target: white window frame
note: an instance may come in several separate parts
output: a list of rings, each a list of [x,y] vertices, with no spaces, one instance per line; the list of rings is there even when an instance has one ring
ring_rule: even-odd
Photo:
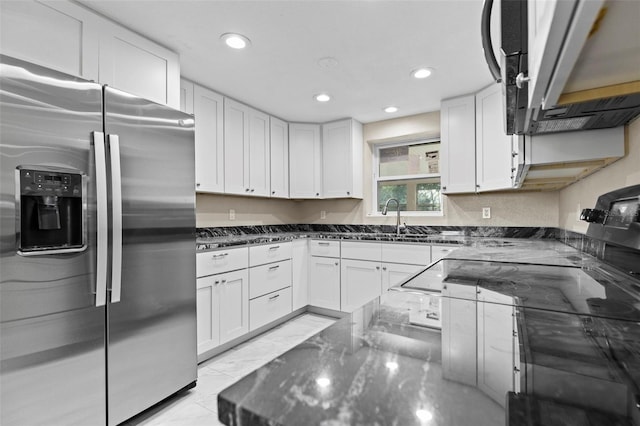
[[[399,142],[383,143],[372,144],[372,187],[371,191],[372,197],[372,211],[366,215],[370,217],[385,217],[381,212],[377,210],[378,202],[377,194],[378,182],[383,181],[412,180],[431,178],[440,178],[442,188],[442,180],[441,173],[434,173],[411,175],[403,175],[387,177],[379,177],[379,155],[380,149],[402,146],[441,142],[441,137],[434,138],[424,138],[407,140]],[[441,211],[401,211],[401,216],[430,217],[440,217],[444,216],[444,200],[441,188],[440,195],[440,201]]]

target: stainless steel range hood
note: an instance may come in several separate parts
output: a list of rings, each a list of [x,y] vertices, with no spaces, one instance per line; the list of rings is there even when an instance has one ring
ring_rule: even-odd
[[[541,134],[566,131],[608,128],[626,124],[640,114],[640,28],[637,23],[640,18],[640,1],[597,0],[591,3],[577,1],[572,19],[557,57],[550,65],[553,69],[548,82],[544,81],[529,90],[539,93],[538,89],[545,91],[541,98],[534,96],[530,101],[525,130],[526,134]],[[595,8],[596,3],[602,3],[601,8]],[[595,13],[595,21],[589,18]]]

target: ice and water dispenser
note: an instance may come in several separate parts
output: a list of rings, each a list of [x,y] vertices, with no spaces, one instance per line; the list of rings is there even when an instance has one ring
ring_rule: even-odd
[[[86,247],[86,200],[85,181],[83,173],[78,170],[44,167],[19,166],[16,175],[17,191],[19,195],[18,206],[18,253],[24,255],[48,254],[83,251]]]

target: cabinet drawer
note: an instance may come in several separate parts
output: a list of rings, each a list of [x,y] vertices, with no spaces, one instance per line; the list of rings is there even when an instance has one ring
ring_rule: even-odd
[[[311,256],[338,257],[340,257],[340,240],[310,240],[309,252]]]
[[[200,277],[224,272],[241,269],[248,267],[248,249],[247,247],[225,250],[221,250],[199,253],[197,253],[196,272],[196,276]]]
[[[408,264],[425,265],[429,264],[430,258],[430,248],[428,245],[416,244],[392,244],[382,243],[382,262]]]
[[[278,319],[292,312],[291,303],[291,287],[286,288],[249,301],[249,314],[250,332],[270,322]]]
[[[431,245],[431,263],[436,262],[440,260],[445,257],[458,248],[458,246],[450,245]]]
[[[291,260],[288,260],[280,262],[249,268],[249,298],[252,299],[277,290],[290,286],[292,278]]]
[[[344,241],[341,241],[341,257],[344,259],[349,259],[362,260],[375,261],[379,262],[381,259],[381,243],[377,242]]]
[[[290,242],[282,242],[284,243],[279,243],[249,247],[249,265],[252,266],[260,265],[290,259],[292,252],[292,246]]]

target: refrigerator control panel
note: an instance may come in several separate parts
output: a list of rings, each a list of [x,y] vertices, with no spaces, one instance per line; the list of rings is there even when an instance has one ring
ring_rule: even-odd
[[[20,169],[20,191],[21,195],[56,195],[70,197],[82,197],[82,174],[76,173],[76,174],[57,172],[47,172],[29,169]]]
[[[82,251],[86,248],[86,205],[85,176],[81,171],[77,170],[48,167],[20,166],[16,169],[17,208],[18,210],[16,227],[17,235],[17,254],[25,255],[52,254]]]

